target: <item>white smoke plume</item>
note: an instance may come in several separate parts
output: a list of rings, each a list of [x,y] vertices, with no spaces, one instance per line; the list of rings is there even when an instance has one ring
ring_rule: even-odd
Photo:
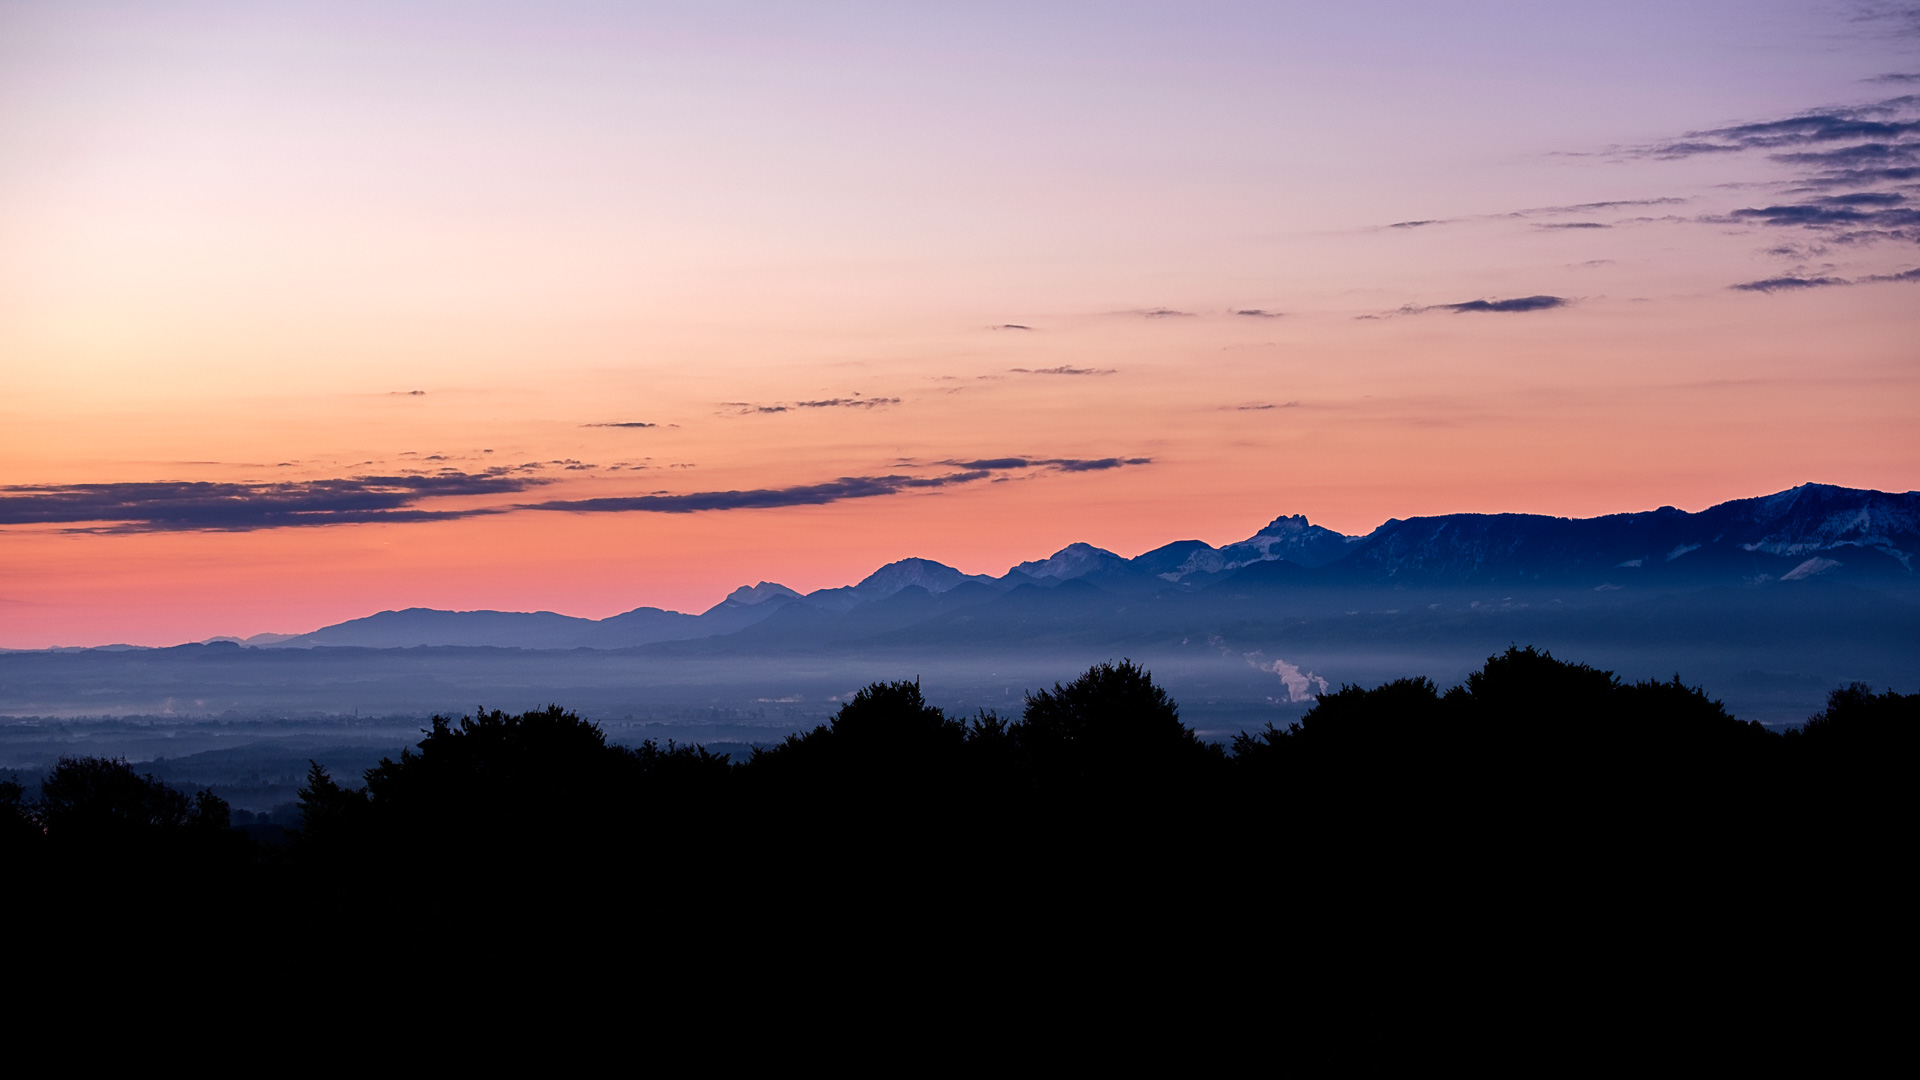
[[[1324,693],[1330,688],[1327,680],[1310,672],[1302,672],[1298,666],[1279,658],[1263,662],[1261,652],[1245,653],[1245,658],[1250,665],[1260,670],[1270,672],[1278,676],[1286,687],[1290,703],[1314,700],[1320,693]]]

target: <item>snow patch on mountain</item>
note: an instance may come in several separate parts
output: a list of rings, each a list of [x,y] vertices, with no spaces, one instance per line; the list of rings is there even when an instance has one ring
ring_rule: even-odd
[[[1081,577],[1098,570],[1123,566],[1129,561],[1114,553],[1085,543],[1077,542],[1061,549],[1045,559],[1025,562],[1016,565],[1012,570],[1034,578],[1064,580]]]

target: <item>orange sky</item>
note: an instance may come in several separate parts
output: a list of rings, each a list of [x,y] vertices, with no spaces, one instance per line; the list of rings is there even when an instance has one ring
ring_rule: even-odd
[[[700,611],[743,582],[832,587],[907,555],[992,574],[1080,539],[1130,555],[1175,539],[1238,540],[1285,512],[1354,534],[1390,518],[1463,510],[1587,514],[1715,503],[1813,481],[1896,491],[1920,487],[1920,281],[1920,225],[1901,225],[1914,184],[1796,157],[1876,143],[1913,157],[1920,106],[1900,96],[1920,37],[1869,31],[1795,5],[1745,5],[1743,29],[1632,4],[1663,36],[1560,12],[1519,31],[1490,3],[1442,25],[1412,6],[1390,40],[1360,16],[1289,22],[1225,4],[1220,29],[1157,36],[1151,7],[1121,7],[1085,35],[1045,19],[1005,46],[994,22],[845,11],[838,29],[687,14],[644,25],[587,4],[487,22],[425,4],[400,17],[349,4],[270,18],[240,6],[89,21],[28,4],[0,16],[0,648],[311,630],[388,607],[545,609],[598,618],[645,604]],[[295,525],[249,516],[260,492],[433,474],[494,478],[514,489],[407,500],[400,511],[495,511],[443,520],[333,520],[329,502]],[[515,507],[602,498],[802,489],[847,478],[896,478],[890,494],[753,509],[560,511]],[[232,484],[233,510],[186,522],[127,511],[136,483]],[[936,487],[899,486],[1010,457],[1038,462]],[[1843,141],[1806,117],[1870,118],[1887,132]],[[1442,306],[1531,297],[1552,301],[1486,311]],[[1737,125],[1799,119],[1757,136]]]

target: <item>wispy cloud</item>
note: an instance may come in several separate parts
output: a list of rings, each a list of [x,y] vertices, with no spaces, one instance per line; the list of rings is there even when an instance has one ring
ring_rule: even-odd
[[[562,500],[520,505],[517,509],[587,513],[625,512],[688,513],[706,511],[772,508],[826,504],[847,500],[893,495],[909,491],[948,487],[984,479],[992,475],[988,470],[974,470],[931,477],[897,475],[841,478],[824,483],[777,488],[599,498],[579,500]]]
[[[112,533],[183,531],[240,531],[336,524],[446,520],[501,512],[482,508],[419,510],[415,505],[424,499],[517,493],[548,481],[499,469],[476,474],[447,471],[430,475],[372,476],[275,483],[139,482],[62,485],[19,485],[0,487],[0,525],[103,523],[69,531]]]
[[[1920,282],[1920,266],[1905,271],[1883,274],[1868,275],[1853,279],[1825,276],[1786,275],[1728,286],[1733,290],[1766,293],[1889,282]]]
[[[972,460],[968,461],[954,460],[944,461],[939,464],[962,468],[1000,471],[1025,468],[1050,468],[1068,472],[1097,471],[1131,465],[1144,465],[1153,463],[1151,458],[1141,457],[1124,458],[1112,457],[1097,459],[1047,459],[1020,457],[1003,457]]]
[[[1195,313],[1164,308],[1138,310],[1131,313],[1148,318],[1180,318],[1193,317]]]
[[[1406,315],[1416,315],[1434,311],[1448,311],[1456,313],[1525,313],[1560,308],[1571,303],[1565,298],[1548,295],[1534,295],[1524,297],[1501,299],[1483,299],[1456,303],[1432,305],[1406,305],[1391,314]],[[1381,317],[1376,315],[1362,315],[1359,319],[1371,319]]]
[[[1519,313],[1546,310],[1562,307],[1569,303],[1565,298],[1549,295],[1534,295],[1525,297],[1491,300],[1476,300],[1458,303],[1439,305],[1440,308],[1458,313],[1485,312],[1496,313]]]
[[[658,426],[656,423],[646,422],[629,421],[622,422],[587,423],[581,426],[591,428],[620,428],[637,429],[654,428]]]
[[[1027,325],[1009,323],[996,325],[993,329],[1001,330],[1031,331],[1032,327]]]
[[[1240,316],[1271,319],[1282,317],[1283,313],[1261,309],[1237,309],[1231,313]]]
[[[1852,284],[1848,279],[1823,276],[1812,277],[1790,276],[1779,276],[1729,286],[1732,290],[1766,293],[1802,290],[1827,287],[1844,286]]]
[[[1020,368],[1010,368],[1009,372],[1024,374],[1081,376],[1106,375],[1117,373],[1117,369],[1110,369],[1083,368],[1066,365],[1038,369]]]
[[[822,409],[841,408],[868,409],[899,404],[902,400],[897,397],[864,397],[856,395],[852,397],[799,401],[786,403],[760,404],[745,402],[722,402],[723,406],[737,409],[742,415],[775,414],[805,409]]]

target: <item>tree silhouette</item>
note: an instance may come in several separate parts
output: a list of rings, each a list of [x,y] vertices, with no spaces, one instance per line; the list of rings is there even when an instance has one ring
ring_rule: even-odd
[[[1179,720],[1178,706],[1144,669],[1127,658],[1118,664],[1098,663],[1070,683],[1028,694],[1020,723],[1013,734],[1042,785],[1078,788],[1128,789],[1138,796],[1166,794],[1195,782],[1199,774],[1225,762],[1220,747],[1205,742]]]
[[[142,831],[179,828],[191,822],[195,815],[195,801],[150,776],[140,776],[125,760],[93,757],[62,757],[42,783],[37,817],[52,837],[123,837]]]

